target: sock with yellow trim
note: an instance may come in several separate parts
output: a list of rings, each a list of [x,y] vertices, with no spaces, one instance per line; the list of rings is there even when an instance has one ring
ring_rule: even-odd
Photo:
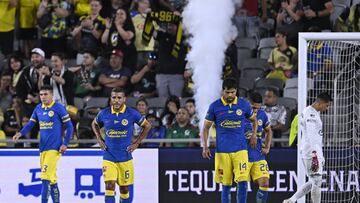
[[[130,193],[128,192],[125,194],[120,193],[120,203],[131,203],[131,201],[129,197],[130,197]]]
[[[259,203],[265,203],[267,202],[268,192],[268,188],[266,187],[259,187],[259,188],[256,195],[256,202]]]
[[[105,193],[105,203],[115,203],[115,191],[111,190],[106,190]]]

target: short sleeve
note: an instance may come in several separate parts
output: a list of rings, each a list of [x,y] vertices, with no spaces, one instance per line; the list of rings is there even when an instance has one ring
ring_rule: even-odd
[[[250,103],[244,100],[244,109],[246,118],[251,119],[253,117],[257,115],[253,112],[253,111],[251,107]]]
[[[263,127],[262,125],[263,129],[265,129],[269,127],[270,127],[270,123],[268,118],[265,112],[263,114],[263,125],[262,123]]]
[[[214,104],[214,103],[210,105],[206,115],[205,119],[209,121],[215,121],[214,105]]]
[[[133,111],[133,115],[135,123],[139,125],[140,126],[142,126],[144,123],[145,119],[140,113],[135,110]]]
[[[35,123],[39,122],[38,121],[37,113],[38,109],[38,107],[36,107],[33,112],[31,116],[30,121],[34,122]]]
[[[69,122],[71,120],[69,115],[68,112],[67,112],[65,107],[61,105],[58,105],[60,106],[56,109],[58,109],[58,113],[61,119],[61,122],[64,123]]]
[[[100,125],[104,124],[103,123],[103,112],[105,111],[101,110],[97,115],[95,119],[96,123]]]

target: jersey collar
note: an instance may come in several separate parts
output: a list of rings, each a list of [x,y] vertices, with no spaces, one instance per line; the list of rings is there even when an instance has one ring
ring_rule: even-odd
[[[232,103],[228,103],[223,99],[225,98],[221,97],[221,101],[224,106],[230,105],[229,106],[231,107],[233,103],[234,105],[237,104],[238,99],[236,96],[233,102]]]
[[[122,108],[121,107],[120,111],[116,112],[113,108],[113,106],[111,106],[111,114],[115,114],[118,115],[120,113],[124,113],[126,109],[126,105],[124,104]]]
[[[51,105],[47,105],[43,104],[40,106],[45,109],[51,108],[55,103],[54,99],[50,104]]]

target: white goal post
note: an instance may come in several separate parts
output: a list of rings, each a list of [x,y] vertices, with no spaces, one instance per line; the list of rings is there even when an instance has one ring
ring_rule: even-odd
[[[318,33],[299,33],[299,64],[298,68],[299,72],[298,83],[298,113],[300,114],[306,106],[310,104],[319,92],[326,91],[330,93],[334,100],[328,112],[322,115],[324,130],[324,138],[323,136],[325,164],[322,191],[322,203],[343,203],[341,202],[351,203],[360,202],[359,174],[360,158],[360,137],[359,133],[360,125],[360,106],[359,102],[360,82],[360,33],[339,33],[322,32]],[[298,188],[305,183],[305,172],[298,149],[297,173],[298,177]],[[300,203],[310,202],[308,198],[303,198],[297,201]],[[308,71],[312,68],[317,71]],[[300,136],[298,136],[298,144],[300,140]]]

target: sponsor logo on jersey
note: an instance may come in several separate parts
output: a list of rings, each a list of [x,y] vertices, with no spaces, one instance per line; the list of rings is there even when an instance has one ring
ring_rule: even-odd
[[[114,124],[116,124],[120,122],[121,121],[115,120],[114,119]]]
[[[240,128],[241,126],[241,121],[234,121],[228,120],[224,120],[220,125],[224,128]]]
[[[40,129],[52,129],[53,128],[53,124],[55,123],[51,122],[46,122],[40,121],[39,124]]]
[[[122,137],[126,137],[128,133],[128,131],[127,130],[121,131],[111,129],[111,130],[106,131],[105,133],[108,137],[117,138]]]

